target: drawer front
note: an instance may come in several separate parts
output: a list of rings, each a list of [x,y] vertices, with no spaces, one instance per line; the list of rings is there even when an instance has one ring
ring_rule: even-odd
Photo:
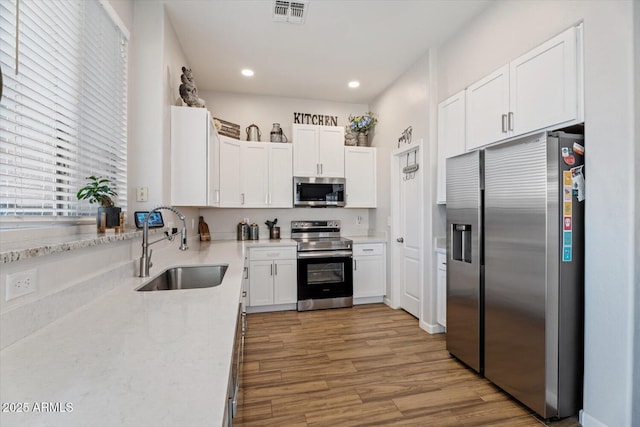
[[[251,261],[262,260],[292,259],[296,259],[297,255],[297,251],[296,247],[274,247],[272,248],[250,248],[249,253],[249,257]]]
[[[437,254],[437,269],[446,271],[447,267],[446,266],[446,254],[438,253]]]
[[[353,255],[356,256],[381,255],[382,255],[384,251],[384,244],[380,243],[373,244],[353,244]]]

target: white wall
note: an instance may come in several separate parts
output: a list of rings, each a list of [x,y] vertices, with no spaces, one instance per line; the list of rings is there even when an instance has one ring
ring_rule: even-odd
[[[130,99],[128,158],[129,209],[128,216],[128,223],[133,225],[133,212],[137,210],[150,210],[161,205],[169,205],[171,200],[170,185],[171,162],[170,157],[170,106],[176,102],[180,82],[181,68],[187,62],[172,26],[165,12],[163,2],[147,1],[135,1],[134,6],[134,31],[132,35],[130,53],[132,65]],[[197,209],[180,209],[186,217],[190,235],[197,232]],[[148,202],[136,202],[136,187],[148,187]],[[170,214],[165,214],[165,223],[169,226],[176,223],[177,219]]]
[[[339,103],[326,101],[268,96],[261,96],[209,91],[199,91],[199,95],[206,101],[206,105],[213,116],[240,125],[241,132],[240,139],[246,140],[246,128],[252,124],[256,124],[260,129],[262,136],[261,141],[269,141],[270,133],[274,123],[280,124],[286,136],[290,139],[294,112],[338,116],[338,126],[345,126],[348,122],[348,115],[353,114],[361,114],[368,110],[368,104]],[[197,86],[197,75],[195,69],[194,76]]]
[[[424,192],[425,208],[423,223],[424,274],[421,301],[421,326],[430,329],[437,324],[435,308],[435,264],[432,244],[433,238],[432,215],[435,197],[436,157],[434,148],[436,144],[430,123],[433,100],[432,89],[432,65],[428,51],[372,103],[372,110],[379,114],[379,121],[376,127],[372,145],[378,148],[378,175],[377,186],[378,209],[371,214],[372,228],[380,233],[386,232],[390,235],[388,253],[390,260],[393,253],[391,249],[395,243],[396,236],[391,236],[388,219],[391,215],[391,182],[390,169],[392,153],[398,148],[398,140],[402,133],[408,126],[412,126],[412,140],[415,144],[422,138],[425,164],[421,165]],[[387,282],[391,287],[395,281],[390,277]]]
[[[241,139],[246,140],[246,127],[255,123],[261,131],[263,141],[269,141],[270,132],[274,123],[279,123],[287,137],[291,140],[294,112],[338,116],[338,126],[346,126],[350,114],[358,114],[368,111],[368,105],[282,97],[249,95],[210,91],[199,91],[199,95],[206,101],[206,105],[213,116],[238,124],[241,128]],[[310,209],[306,208],[284,209],[220,209],[212,208],[200,210],[212,233],[212,238],[235,239],[236,225],[244,218],[248,218],[260,225],[261,238],[267,238],[267,231],[264,223],[266,219],[278,218],[282,236],[289,236],[291,220],[338,219],[342,221],[343,235],[365,235],[369,230],[369,209]],[[197,70],[194,70],[194,77],[197,85]],[[357,223],[360,216],[360,224]]]
[[[462,32],[439,48],[438,77],[438,100],[444,99],[545,40],[580,21],[584,21],[586,157],[588,196],[586,203],[586,252],[585,377],[583,425],[588,426],[637,426],[640,419],[632,420],[633,325],[639,314],[634,312],[634,261],[634,224],[634,197],[638,188],[634,182],[633,49],[633,10],[631,1],[555,1],[498,2],[479,16]]]
[[[281,227],[281,238],[289,238],[291,229],[290,225],[291,221],[304,220],[329,220],[340,219],[342,228],[341,232],[343,236],[366,236],[369,231],[369,209],[328,208],[304,208],[282,209],[247,209],[225,208],[212,208],[208,209],[201,209],[200,213],[204,218],[209,227],[213,240],[231,240],[236,239],[236,225],[247,217],[251,223],[259,224],[260,230],[260,239],[268,239],[268,227],[264,224],[266,220],[278,219],[277,226]]]
[[[133,0],[107,0],[116,12],[119,17],[130,33],[133,28]]]
[[[634,366],[632,402],[640,402],[640,269],[636,266],[640,265],[640,196],[637,191],[640,187],[640,147],[638,141],[640,137],[640,6],[637,2],[633,4],[634,14],[634,55],[635,63],[634,72],[635,78],[634,85],[635,101],[634,105],[635,117],[635,190],[634,194],[635,200],[635,246],[635,270],[634,274],[635,288],[635,294],[632,299],[635,303],[634,313],[635,321],[634,351],[633,353],[635,362]],[[636,421],[640,420],[640,404],[635,404],[632,419]]]

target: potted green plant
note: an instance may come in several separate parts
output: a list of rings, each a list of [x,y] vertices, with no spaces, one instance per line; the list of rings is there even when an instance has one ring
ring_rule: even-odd
[[[106,215],[106,227],[116,227],[120,225],[120,218],[121,208],[115,206],[114,198],[117,197],[117,193],[113,187],[113,183],[109,178],[92,176],[86,178],[90,182],[80,189],[77,193],[78,200],[87,200],[92,204],[97,202],[100,206],[97,213],[97,224],[100,229],[101,218],[103,213]]]

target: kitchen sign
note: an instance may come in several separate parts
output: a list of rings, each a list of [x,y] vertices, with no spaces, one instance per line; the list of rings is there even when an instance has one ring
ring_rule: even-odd
[[[319,115],[315,114],[303,113],[293,112],[294,118],[293,124],[310,124],[315,125],[334,126],[338,126],[338,116]]]

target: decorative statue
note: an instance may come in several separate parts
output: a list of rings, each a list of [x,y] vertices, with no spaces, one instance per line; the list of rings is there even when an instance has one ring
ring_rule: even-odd
[[[191,69],[187,69],[184,65],[182,68],[183,75],[182,73],[181,78],[182,83],[179,88],[180,95],[186,104],[191,107],[205,108],[205,101],[198,97],[197,90],[194,81]]]

